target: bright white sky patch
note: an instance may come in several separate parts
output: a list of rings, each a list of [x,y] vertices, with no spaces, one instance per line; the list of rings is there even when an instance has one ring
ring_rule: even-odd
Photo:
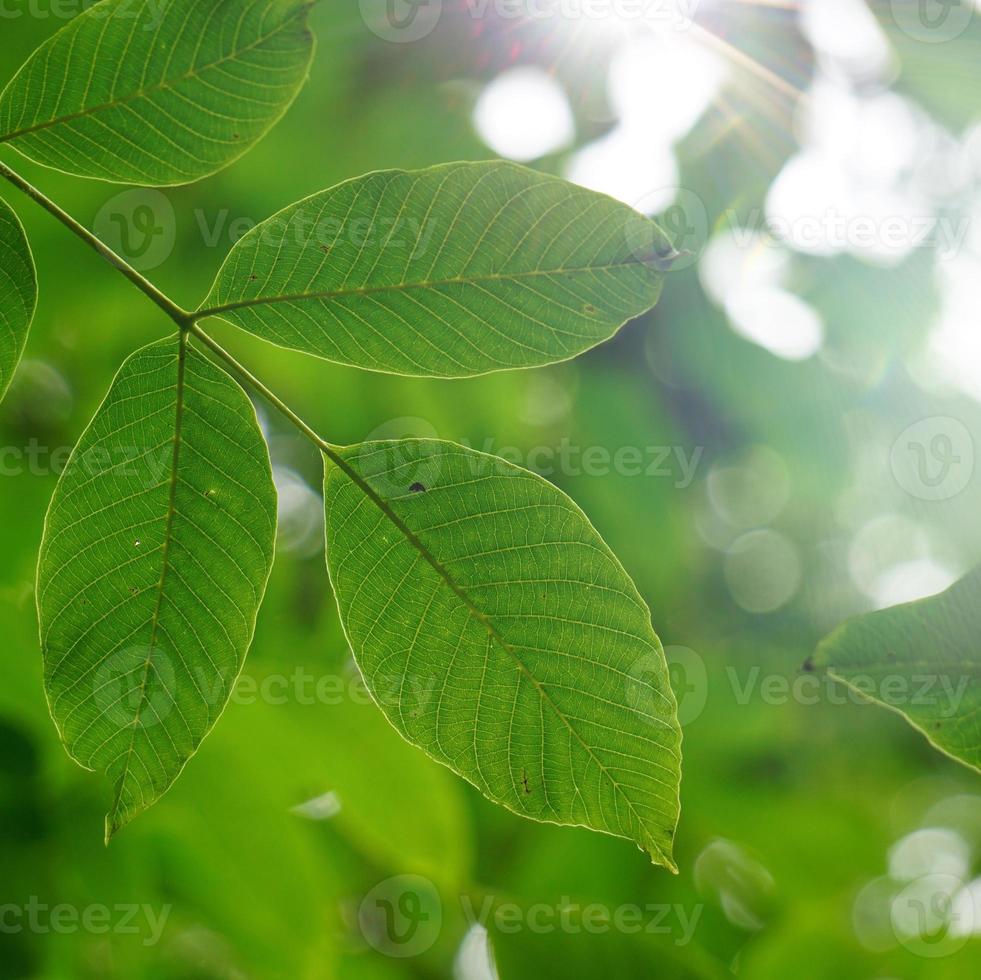
[[[943,295],[943,306],[929,336],[926,355],[926,370],[945,384],[958,389],[981,402],[981,331],[978,324],[978,311],[981,307],[981,260],[969,255],[961,255],[955,260],[949,260],[940,266]]]
[[[818,352],[823,345],[825,333],[823,320],[811,306],[782,286],[789,264],[788,252],[767,235],[744,229],[731,229],[716,235],[705,250],[699,264],[699,276],[706,294],[725,310],[731,327],[739,335],[765,348],[776,356],[789,360],[804,360]]]
[[[921,144],[930,132],[908,101],[891,92],[860,99],[847,85],[822,79],[811,88],[802,125],[802,151],[790,159],[772,185],[766,201],[766,214],[774,233],[797,251],[825,256],[844,252],[880,265],[895,265],[923,243],[933,231],[936,220],[935,208],[918,187],[913,172]]]
[[[725,305],[733,331],[765,348],[778,357],[795,361],[807,359],[821,349],[824,338],[824,325],[818,313],[808,304],[795,295],[780,288],[763,288],[736,293]]]
[[[789,254],[767,236],[746,229],[735,229],[721,232],[715,236],[704,251],[699,264],[699,277],[706,294],[718,305],[723,305],[738,292],[781,285],[789,262]]]
[[[601,139],[591,143],[575,154],[566,170],[567,178],[580,186],[609,195],[647,214],[653,215],[667,209],[675,200],[680,179],[677,161],[671,149],[652,140],[646,140],[641,133],[620,126]]]
[[[682,33],[667,31],[630,40],[619,48],[611,64],[608,80],[609,99],[620,123],[613,131],[574,154],[565,172],[568,179],[587,188],[606,193],[652,216],[674,204],[680,177],[673,145],[689,133],[717,96],[727,76],[727,66],[717,55],[692,41]]]
[[[817,51],[828,69],[838,68],[855,77],[880,77],[888,72],[893,59],[891,49],[884,33],[864,0],[805,0],[800,9],[800,19],[802,31]]]
[[[610,66],[608,84],[610,102],[617,115],[627,127],[641,129],[647,139],[667,146],[682,138],[692,129],[718,94],[727,74],[726,66],[717,55],[682,36],[662,37],[644,38],[624,45],[617,53]]]
[[[901,563],[887,569],[876,578],[872,589],[874,601],[879,608],[885,608],[937,594],[949,588],[958,577],[952,570],[932,559],[926,558]]]
[[[490,82],[481,95],[474,110],[473,122],[480,137],[499,156],[522,162],[528,162],[562,149],[571,143],[575,134],[574,120],[565,92],[553,77],[539,68],[521,67],[506,71]]]

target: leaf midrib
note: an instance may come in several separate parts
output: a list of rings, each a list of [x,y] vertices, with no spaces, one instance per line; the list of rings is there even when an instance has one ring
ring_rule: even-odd
[[[128,96],[49,120],[6,134],[0,135],[0,144],[24,137],[55,126],[73,122],[100,112],[124,106],[162,90],[175,87],[239,57],[258,47],[290,26],[298,19],[306,15],[306,8],[302,8],[295,15],[267,34],[263,35],[246,46],[216,60],[196,67],[183,75],[173,78],[166,78],[156,84],[139,90]],[[19,72],[0,96],[0,101],[19,76]]]
[[[369,498],[395,526],[488,631],[489,635],[501,646],[531,683],[543,702],[547,704],[575,738],[623,800],[645,834],[645,843],[669,869],[676,870],[674,863],[653,839],[643,818],[621,786],[568,719],[535,676],[500,632],[489,616],[483,612],[462,586],[458,584],[448,570],[394,510],[348,462],[331,446],[323,450],[328,459],[340,468]]]
[[[136,710],[131,724],[131,735],[116,788],[116,797],[113,808],[114,819],[118,814],[123,785],[128,774],[142,711],[146,702],[146,689],[153,653],[155,648],[167,577],[170,566],[170,553],[176,509],[176,496],[179,483],[178,474],[182,441],[186,369],[187,333],[182,330],[179,340],[175,405],[174,441],[168,495],[168,503],[161,554],[161,573],[156,588],[155,604],[150,623],[151,628],[147,656],[144,663]],[[107,827],[107,839],[111,835]]]
[[[443,279],[396,283],[376,286],[356,287],[259,297],[233,302],[199,310],[197,316],[202,318],[221,315],[242,309],[274,304],[318,300],[340,299],[351,296],[362,296],[388,292],[401,292],[417,289],[427,289],[453,285],[469,285],[493,282],[522,280],[550,276],[611,271],[636,266],[647,266],[648,262],[643,259],[636,258],[625,261],[605,264],[510,273],[499,273],[467,277],[452,277]]]

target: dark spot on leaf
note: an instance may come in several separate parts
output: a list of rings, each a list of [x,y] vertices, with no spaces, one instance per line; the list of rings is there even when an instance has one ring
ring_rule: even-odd
[[[812,657],[809,657],[804,663],[800,669],[804,672],[811,673],[815,671],[815,666]]]
[[[253,274],[249,276],[250,281],[256,281],[258,277],[254,274]]]
[[[241,135],[238,133],[234,133],[232,139],[237,140],[241,139]]]
[[[583,312],[588,315],[593,315],[598,312],[597,308],[591,304],[585,304],[583,307]]]
[[[530,795],[531,793],[527,771],[523,769],[522,772],[522,784],[526,795]]]
[[[411,485],[409,489],[411,493],[425,493],[427,488],[420,482],[416,482]]]
[[[331,247],[321,244],[320,248],[325,254],[329,255],[331,251]]]

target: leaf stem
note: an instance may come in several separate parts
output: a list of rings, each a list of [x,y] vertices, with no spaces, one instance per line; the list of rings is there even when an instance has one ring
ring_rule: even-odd
[[[140,273],[80,223],[25,179],[0,160],[0,175],[67,227],[70,231],[98,253],[147,296],[185,331],[192,318],[191,314],[178,306],[151,283]]]
[[[283,401],[234,357],[192,321],[187,328],[188,332],[197,338],[241,380],[264,398],[321,451],[328,454],[333,453],[334,448],[300,417]]]
[[[147,296],[176,324],[183,334],[191,333],[196,337],[237,376],[273,406],[323,453],[331,457],[335,456],[334,447],[321,437],[283,401],[197,325],[197,320],[203,318],[202,313],[193,313],[182,309],[121,257],[48,197],[0,160],[0,175],[61,222],[70,231],[89,246]]]

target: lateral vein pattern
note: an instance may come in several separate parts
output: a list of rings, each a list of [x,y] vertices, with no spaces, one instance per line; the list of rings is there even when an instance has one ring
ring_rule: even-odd
[[[108,837],[165,793],[223,710],[244,661],[273,559],[277,507],[268,456],[250,401],[233,380],[191,348],[183,335],[143,348],[124,363],[99,411],[79,442],[52,498],[40,554],[37,591],[47,696],[52,715],[71,757],[87,768],[106,771],[115,786],[115,797],[106,827]]]
[[[328,462],[325,493],[329,569],[345,628],[369,689],[392,723],[405,737],[472,782],[489,798],[535,820],[588,827],[634,840],[659,863],[672,867],[672,843],[679,810],[680,734],[664,656],[644,603],[615,557],[574,502],[538,476],[448,442],[413,441],[366,444],[341,451],[340,458],[380,498],[376,507],[341,465]]]
[[[106,0],[80,14],[34,53],[0,96],[0,137],[37,162],[78,175],[120,182],[167,185],[189,182],[214,173],[246,152],[283,115],[306,79],[313,52],[313,39],[306,26],[307,3],[290,0],[179,0],[135,4],[129,0]]]
[[[345,364],[404,375],[459,377],[512,368],[531,367],[571,358],[609,338],[627,321],[655,305],[663,281],[653,262],[670,247],[657,225],[617,201],[510,163],[454,163],[419,172],[387,171],[352,180],[292,206],[250,231],[233,249],[199,315],[217,315],[270,342]]]

